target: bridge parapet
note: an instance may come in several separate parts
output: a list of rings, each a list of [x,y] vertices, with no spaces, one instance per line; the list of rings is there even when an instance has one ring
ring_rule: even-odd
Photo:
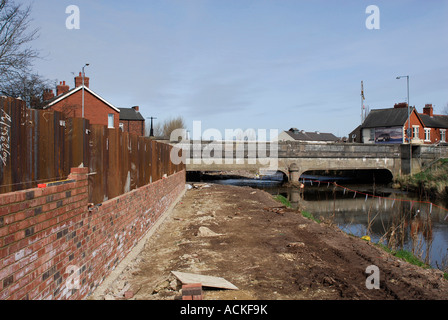
[[[187,158],[234,157],[244,155],[244,157],[253,156],[276,156],[280,158],[286,158],[306,156],[307,157],[333,157],[337,156],[346,157],[360,157],[375,158],[379,157],[400,158],[401,154],[400,145],[373,145],[342,143],[338,144],[332,143],[311,143],[295,141],[269,142],[258,142],[220,141],[209,141],[195,142],[191,141],[186,143],[173,144],[183,149]]]
[[[271,171],[274,164],[277,171],[281,171],[290,177],[293,172],[295,177],[309,170],[352,170],[375,169],[388,169],[394,176],[409,173],[410,163],[410,150],[409,145],[385,144],[324,143],[312,143],[293,141],[270,142],[248,141],[185,141],[174,145],[183,150],[183,158],[186,162],[188,171],[215,171],[238,170],[265,170],[268,166]],[[412,168],[414,173],[419,171],[424,165],[431,162],[440,157],[448,157],[448,147],[438,146],[412,145]]]
[[[286,141],[284,142],[279,142],[278,151],[279,157],[290,158],[299,155],[306,155],[307,157],[330,158],[337,156],[342,157],[357,158],[361,157],[372,158],[384,157],[395,158],[400,158],[401,156],[400,145],[379,145],[371,144],[373,145],[345,143],[308,143],[292,141]]]

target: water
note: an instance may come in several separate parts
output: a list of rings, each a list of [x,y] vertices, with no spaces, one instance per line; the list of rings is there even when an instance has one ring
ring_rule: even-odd
[[[282,195],[288,199],[293,207],[298,207],[311,213],[314,217],[331,221],[337,225],[341,230],[358,237],[369,235],[374,243],[380,242],[396,249],[404,249],[412,252],[434,268],[446,268],[448,264],[448,211],[443,209],[444,205],[439,203],[435,204],[423,203],[416,197],[401,191],[389,188],[385,185],[377,186],[374,191],[373,185],[350,184],[350,181],[337,181],[343,187],[334,187],[332,178],[318,183],[305,182],[305,189],[283,187],[280,180],[236,179],[221,180],[209,181],[215,183],[243,186],[249,186],[262,189],[274,195]],[[371,197],[374,193],[378,197]]]

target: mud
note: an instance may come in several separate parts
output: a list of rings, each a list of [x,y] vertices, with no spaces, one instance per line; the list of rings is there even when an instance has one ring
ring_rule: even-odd
[[[170,272],[177,271],[222,277],[237,286],[240,290],[221,290],[204,288],[204,299],[241,299],[290,300],[313,299],[409,300],[448,299],[448,281],[444,279],[441,271],[413,266],[387,253],[370,242],[348,235],[332,225],[315,222],[302,216],[298,211],[284,208],[266,192],[250,188],[219,185],[204,185],[187,191],[166,220],[146,243],[143,250],[133,259],[119,276],[96,299],[136,299],[140,300],[175,299],[181,295],[181,285]],[[367,289],[366,284],[366,268],[372,265],[378,266],[380,277],[380,289]]]

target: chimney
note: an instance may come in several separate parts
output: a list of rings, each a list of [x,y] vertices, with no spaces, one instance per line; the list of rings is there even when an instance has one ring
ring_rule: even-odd
[[[65,93],[69,91],[69,87],[70,86],[66,85],[65,81],[61,81],[59,85],[57,87],[57,96],[58,96]]]
[[[79,72],[79,76],[75,77],[75,87],[83,86],[82,85],[83,81],[82,76],[82,72]],[[87,87],[89,87],[89,77],[84,77],[84,85]]]
[[[425,104],[425,107],[423,109],[423,114],[424,114],[428,115],[432,117],[433,115],[433,108],[432,104]]]
[[[138,112],[139,110],[139,106],[134,106],[131,108]]]
[[[50,100],[54,97],[54,93],[52,89],[44,89],[43,96],[43,101],[47,101]]]
[[[394,106],[394,108],[407,108],[408,106],[407,102],[402,102],[400,103],[396,103]]]

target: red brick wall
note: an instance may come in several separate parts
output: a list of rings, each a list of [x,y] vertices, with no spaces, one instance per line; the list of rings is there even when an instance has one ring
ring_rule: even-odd
[[[425,140],[424,143],[427,144],[432,144],[437,142],[440,141],[441,137],[440,131],[439,129],[431,128],[430,129],[430,139],[431,141],[429,142]]]
[[[0,299],[82,299],[87,297],[120,262],[155,223],[162,214],[184,190],[185,182],[185,170],[105,202],[91,211],[88,210],[88,191],[87,168],[74,168],[68,180],[56,185],[50,185],[45,188],[37,188],[0,195]],[[80,280],[78,284],[70,280]],[[69,271],[75,271],[71,276]]]
[[[100,100],[89,92],[85,90],[84,103],[84,117],[89,120],[91,124],[95,124],[108,125],[108,113],[114,113],[114,127],[119,128],[119,113]],[[82,90],[80,90],[75,93],[53,105],[48,109],[62,112],[69,117],[82,117]]]
[[[134,121],[124,120],[120,120],[120,124],[121,122],[123,125],[123,130],[124,132],[128,132],[136,134],[139,136],[144,136],[144,129],[145,125],[143,124],[146,122],[142,121]]]
[[[418,125],[419,127],[419,137],[417,138],[424,140],[425,137],[424,132],[424,126],[423,124],[418,117],[415,112],[412,112],[411,115],[410,120],[411,118],[411,138],[412,136],[412,131],[413,125]],[[410,121],[406,121],[405,126],[404,124],[405,131],[405,133],[408,128],[408,122]]]

